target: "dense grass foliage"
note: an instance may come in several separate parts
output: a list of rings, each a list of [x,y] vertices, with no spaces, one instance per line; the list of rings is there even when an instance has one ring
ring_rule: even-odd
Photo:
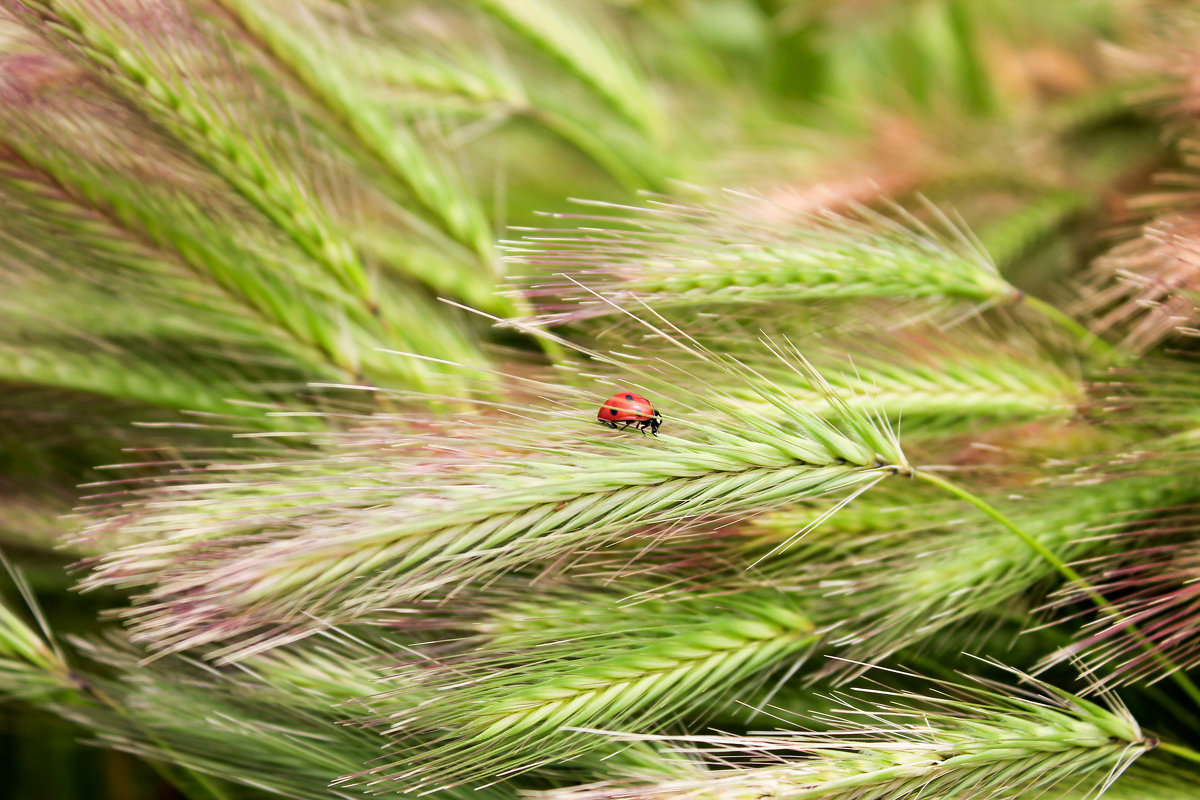
[[[526,797],[554,800],[1162,799],[1200,794],[1199,436],[1195,368],[1200,258],[1195,119],[1200,9],[1167,0],[1037,3],[1026,0],[799,0],[449,0],[0,0],[0,542],[7,566],[0,601],[0,694],[31,720],[59,717],[83,738],[156,770],[164,788],[190,798]],[[656,434],[598,425],[600,403],[620,390],[647,396],[663,417]],[[6,788],[28,794],[37,765],[20,760]]]

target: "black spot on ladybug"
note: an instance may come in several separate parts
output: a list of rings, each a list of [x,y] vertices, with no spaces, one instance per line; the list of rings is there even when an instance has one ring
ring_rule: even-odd
[[[625,397],[626,400],[632,400],[634,399],[632,394],[626,394]]]
[[[618,412],[618,410],[614,408],[610,408],[609,411],[610,415],[615,416],[617,416]]]

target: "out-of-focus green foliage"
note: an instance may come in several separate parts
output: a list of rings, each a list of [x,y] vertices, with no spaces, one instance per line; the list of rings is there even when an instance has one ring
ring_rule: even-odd
[[[1200,778],[1196,524],[1197,414],[1194,364],[1200,278],[1196,119],[1200,10],[1169,0],[356,0],[0,0],[0,547],[19,564],[0,599],[0,684],[12,748],[0,784],[22,800],[150,797],[120,776],[153,765],[164,788],[190,798],[436,796],[573,798],[902,798],[1191,797]],[[619,391],[649,397],[663,423],[655,437],[596,424],[601,401]],[[77,732],[116,756],[79,756],[83,790],[38,772],[70,772],[69,756],[30,757],[46,712],[57,754]]]

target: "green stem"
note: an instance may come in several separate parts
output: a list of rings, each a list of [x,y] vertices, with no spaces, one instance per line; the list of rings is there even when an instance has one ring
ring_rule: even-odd
[[[1013,533],[1069,581],[1076,585],[1107,615],[1112,622],[1126,629],[1146,652],[1162,667],[1168,671],[1172,679],[1192,700],[1196,705],[1200,707],[1200,689],[1177,665],[1157,651],[1134,624],[1124,618],[1120,611],[1068,564],[1033,536],[1019,527],[1000,512],[979,497],[933,473],[915,470],[912,477],[926,481],[969,503],[999,523]]]
[[[1072,335],[1079,343],[1082,348],[1104,361],[1114,361],[1117,355],[1116,350],[1081,323],[1052,304],[1039,298],[1026,294],[1021,296],[1020,302],[1044,316]]]
[[[916,470],[913,476],[940,487],[951,494],[970,503],[1011,531],[1066,578],[1080,583],[1098,605],[1107,606],[1108,602],[1099,593],[1087,586],[1081,575],[1034,537],[1020,528],[997,510],[975,495],[933,473]]]
[[[1179,757],[1196,763],[1200,763],[1200,753],[1185,746],[1160,740],[1158,746],[1159,749]]]

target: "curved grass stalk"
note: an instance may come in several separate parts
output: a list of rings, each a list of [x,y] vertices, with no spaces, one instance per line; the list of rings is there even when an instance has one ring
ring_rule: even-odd
[[[916,470],[913,477],[936,485],[953,495],[970,503],[1014,534],[1044,561],[1075,586],[1077,590],[1093,602],[1113,625],[1125,629],[1142,647],[1150,659],[1163,668],[1196,705],[1200,707],[1200,688],[1176,665],[1154,647],[1139,630],[1137,624],[1124,615],[1072,567],[1038,539],[1025,531],[979,497],[932,473]]]
[[[1116,351],[1101,338],[1076,319],[1054,305],[1035,297],[1026,295],[1021,298],[1024,305],[1035,310],[1043,316],[1071,335],[1082,348],[1106,359],[1113,359],[1116,355]]]
[[[1027,501],[1018,522],[1004,514],[1005,525],[975,506],[975,515],[945,508],[942,524],[909,532],[900,531],[892,545],[884,541],[874,548],[869,570],[856,569],[853,551],[846,562],[837,596],[857,612],[841,607],[840,617],[851,616],[844,638],[851,647],[847,657],[874,664],[897,649],[927,638],[974,615],[1014,601],[1040,581],[1060,575],[1059,564],[1068,565],[1102,545],[1089,531],[1110,524],[1114,516],[1171,504],[1173,498],[1190,497],[1189,479],[1181,475],[1174,479],[1151,477],[1108,481],[1106,492],[1098,493],[1088,486],[1057,490]],[[941,478],[922,471],[921,481],[940,485]],[[1008,524],[1016,526],[1022,535],[1014,535]]]
[[[913,477],[928,482],[973,505],[985,514],[1014,534],[1041,558],[1068,580],[1082,584],[1082,577],[1062,559],[1035,537],[1026,532],[990,505],[977,496],[948,481],[937,474],[919,470],[914,473]]]
[[[1113,546],[1129,541],[1137,543],[1132,550],[1123,549],[1106,554],[1086,565],[1090,580],[1063,588],[1050,605],[1062,609],[1090,589],[1102,595],[1115,598],[1111,607],[1102,607],[1102,614],[1083,625],[1077,641],[1045,656],[1042,663],[1047,666],[1067,660],[1083,664],[1086,677],[1105,687],[1162,681],[1170,672],[1191,670],[1200,660],[1195,643],[1200,621],[1197,616],[1197,575],[1200,571],[1200,548],[1189,536],[1197,520],[1194,508],[1161,509],[1159,515],[1111,536]]]

